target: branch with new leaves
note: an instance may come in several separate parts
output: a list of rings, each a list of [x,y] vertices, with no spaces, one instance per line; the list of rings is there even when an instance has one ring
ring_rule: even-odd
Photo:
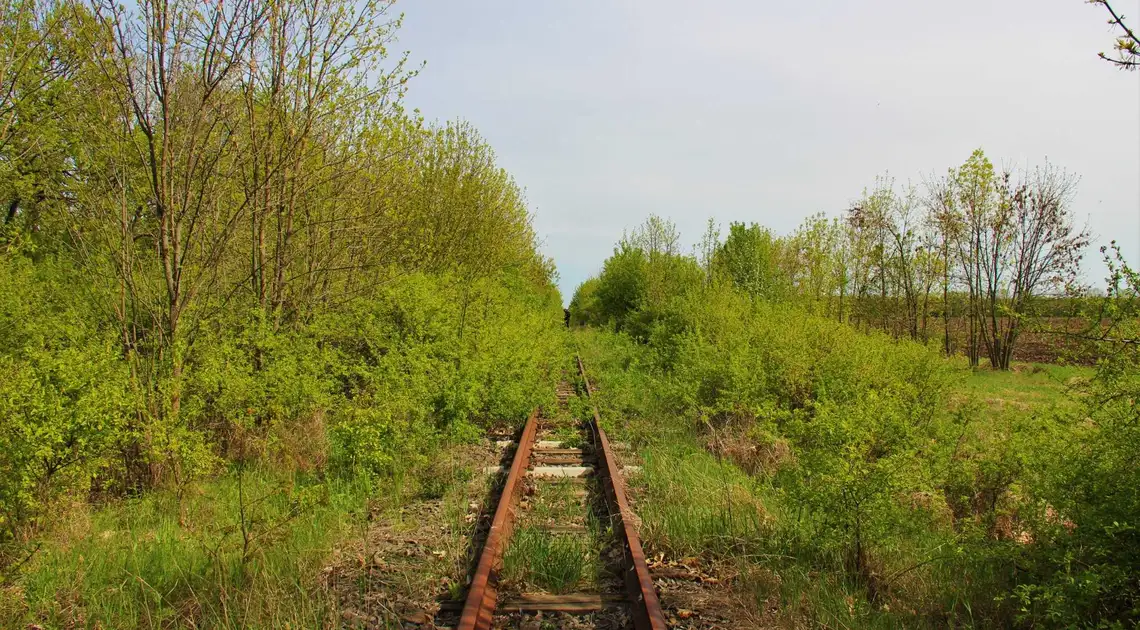
[[[1108,22],[1113,28],[1119,32],[1114,47],[1116,58],[1102,52],[1097,55],[1101,58],[1125,70],[1134,70],[1140,67],[1140,36],[1126,24],[1124,15],[1115,10],[1108,0],[1087,0],[1091,4],[1103,5],[1111,17]]]

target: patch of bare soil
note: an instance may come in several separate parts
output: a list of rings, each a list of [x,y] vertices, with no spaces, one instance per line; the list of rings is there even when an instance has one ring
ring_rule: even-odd
[[[482,445],[455,448],[439,458],[447,469],[440,473],[447,481],[442,497],[414,497],[398,508],[379,504],[370,506],[367,528],[334,552],[332,559],[322,572],[322,585],[334,598],[340,611],[341,627],[365,629],[382,628],[437,628],[435,619],[443,602],[456,600],[465,588],[472,561],[470,557],[471,539],[482,534],[490,519],[487,507],[488,479],[480,473],[482,468],[499,462],[500,452],[490,442]]]
[[[1083,338],[1088,331],[1089,323],[1082,318],[1070,317],[1046,317],[1036,321],[1039,327],[1022,331],[1012,356],[1015,361],[1043,363],[1055,363],[1063,361],[1080,365],[1093,365],[1096,361],[1095,346]],[[960,317],[952,317],[950,321],[950,336],[953,352],[962,354],[968,339],[968,319]],[[930,322],[929,338],[937,340],[943,337],[943,328],[940,320]],[[1107,320],[1101,322],[1101,329],[1107,328],[1108,324]],[[1009,325],[1004,318],[1001,325]],[[897,335],[902,335],[902,331],[895,331]]]
[[[764,610],[757,606],[753,592],[741,587],[738,573],[729,565],[708,562],[693,556],[673,561],[661,553],[648,560],[650,572],[658,591],[669,628],[692,630],[730,629],[739,630],[779,627],[774,614],[776,610]]]

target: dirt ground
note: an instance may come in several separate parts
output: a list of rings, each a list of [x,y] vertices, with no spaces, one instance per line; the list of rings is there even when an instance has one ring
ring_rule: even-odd
[[[441,496],[415,498],[399,508],[382,505],[371,505],[367,529],[335,551],[329,564],[323,569],[322,586],[333,594],[339,608],[342,626],[350,628],[434,628],[442,604],[456,600],[461,597],[472,560],[472,538],[477,538],[489,523],[489,478],[479,473],[483,467],[496,464],[502,455],[490,439],[479,445],[453,448],[441,456],[443,477],[451,482]]]

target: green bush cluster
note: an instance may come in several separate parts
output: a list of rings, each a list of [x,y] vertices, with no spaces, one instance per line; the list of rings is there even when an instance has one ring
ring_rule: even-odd
[[[0,543],[15,535],[17,528],[68,489],[91,487],[93,481],[102,482],[98,470],[113,464],[122,433],[131,430],[132,402],[125,365],[120,359],[114,337],[89,320],[54,260],[37,267],[23,259],[0,261],[0,461]]]
[[[1083,404],[1079,414],[1065,422],[1040,423],[1032,429],[1040,436],[1031,444],[1034,456],[1025,466],[1029,496],[1039,505],[1033,530],[1032,579],[1018,584],[1013,596],[1023,619],[1069,625],[1101,619],[1104,626],[1140,623],[1140,404],[1140,273],[1125,261],[1115,243],[1102,249],[1109,271],[1107,296],[1092,308],[1088,335],[1095,340],[1098,360],[1095,378],[1088,383],[1076,383],[1075,390]]]
[[[493,422],[514,422],[553,394],[550,360],[562,351],[558,304],[547,294],[530,293],[521,280],[506,274],[465,284],[445,275],[407,274],[388,283],[370,299],[354,300],[301,326],[277,327],[258,310],[208,320],[187,360],[178,422],[145,421],[145,397],[139,394],[113,333],[98,329],[82,301],[64,292],[59,267],[14,257],[0,260],[0,340],[4,345],[0,357],[0,412],[6,420],[0,435],[0,525],[9,539],[63,492],[127,490],[165,483],[177,485],[218,472],[226,462],[274,464],[286,469],[364,471],[383,475],[411,460],[426,458],[441,439],[468,439]],[[142,456],[124,459],[121,448],[143,448]],[[148,473],[165,475],[159,479],[135,479]],[[158,464],[139,468],[139,461]]]
[[[558,303],[538,296],[526,297],[518,283],[502,280],[484,280],[471,287],[420,274],[399,280],[374,300],[357,302],[349,311],[326,318],[316,324],[328,334],[327,349],[335,356],[331,368],[339,398],[330,416],[333,447],[339,462],[382,471],[409,454],[429,454],[429,444],[440,437],[468,439],[496,423],[513,422],[526,417],[532,408],[552,398],[554,371],[562,344]]]
[[[0,573],[35,536],[54,498],[65,493],[102,501],[162,488],[183,497],[197,483],[238,466],[275,466],[285,471],[390,473],[408,459],[422,458],[442,439],[463,439],[482,423],[518,421],[549,390],[548,351],[562,342],[554,265],[540,254],[525,195],[478,132],[464,121],[431,123],[401,102],[416,71],[388,53],[403,21],[387,4],[335,0],[299,30],[288,25],[308,10],[293,0],[268,11],[254,0],[200,8],[183,4],[155,13],[137,5],[106,12],[72,2],[50,0],[0,6],[0,50],[19,62],[8,80],[10,111],[20,113],[0,136],[0,370],[4,399],[0,404]],[[139,66],[156,40],[179,53]],[[214,64],[225,41],[227,63]]]
[[[753,554],[789,579],[821,571],[842,577],[834,588],[860,594],[867,607],[831,606],[816,588],[819,610],[863,610],[865,624],[1069,625],[1126,623],[1137,618],[1137,529],[1136,457],[1135,350],[1118,340],[1113,360],[1103,360],[1097,377],[1067,405],[986,412],[983,402],[963,394],[964,370],[932,346],[856,330],[844,323],[811,314],[794,305],[751,295],[715,272],[693,278],[698,261],[678,255],[667,266],[619,248],[614,257],[639,261],[639,274],[615,274],[619,266],[608,262],[600,275],[584,284],[572,303],[574,321],[610,329],[577,335],[588,369],[597,376],[603,421],[641,445],[650,462],[669,460],[670,466],[647,466],[645,491],[670,507],[643,513],[651,541],[666,549],[720,551],[728,557]],[[752,474],[757,484],[750,489],[736,477],[717,472],[714,491],[700,495],[680,490],[707,486],[715,466],[689,451],[694,444]],[[636,302],[622,304],[595,298],[632,280],[642,283]],[[737,523],[745,488],[770,517]],[[1124,340],[1133,338],[1134,315],[1126,315],[1116,329]],[[673,291],[653,297],[647,280],[654,274]],[[1135,291],[1124,287],[1120,301],[1135,304]]]

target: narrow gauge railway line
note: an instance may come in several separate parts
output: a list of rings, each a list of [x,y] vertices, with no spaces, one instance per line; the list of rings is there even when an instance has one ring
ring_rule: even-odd
[[[624,611],[619,618],[637,630],[665,630],[666,623],[626,498],[622,473],[611,444],[601,426],[597,407],[591,402],[592,417],[580,420],[581,448],[565,448],[563,443],[538,439],[543,429],[538,410],[531,414],[517,442],[501,495],[461,612],[458,630],[489,630],[497,625],[495,616],[523,612],[554,612],[581,615],[596,613],[606,609]],[[519,519],[520,503],[529,483],[540,484],[553,480],[583,481],[590,490],[578,491],[583,496],[594,494],[595,504],[604,506],[607,532],[612,532],[610,556],[621,565],[615,571],[620,586],[617,592],[579,592],[558,594],[536,593],[500,598],[500,578],[504,557]],[[588,399],[593,391],[580,358],[576,358],[579,374],[584,384],[584,394]],[[558,391],[560,407],[566,410],[568,399],[575,394],[564,382]],[[583,528],[572,524],[546,526],[548,532],[573,533]]]

